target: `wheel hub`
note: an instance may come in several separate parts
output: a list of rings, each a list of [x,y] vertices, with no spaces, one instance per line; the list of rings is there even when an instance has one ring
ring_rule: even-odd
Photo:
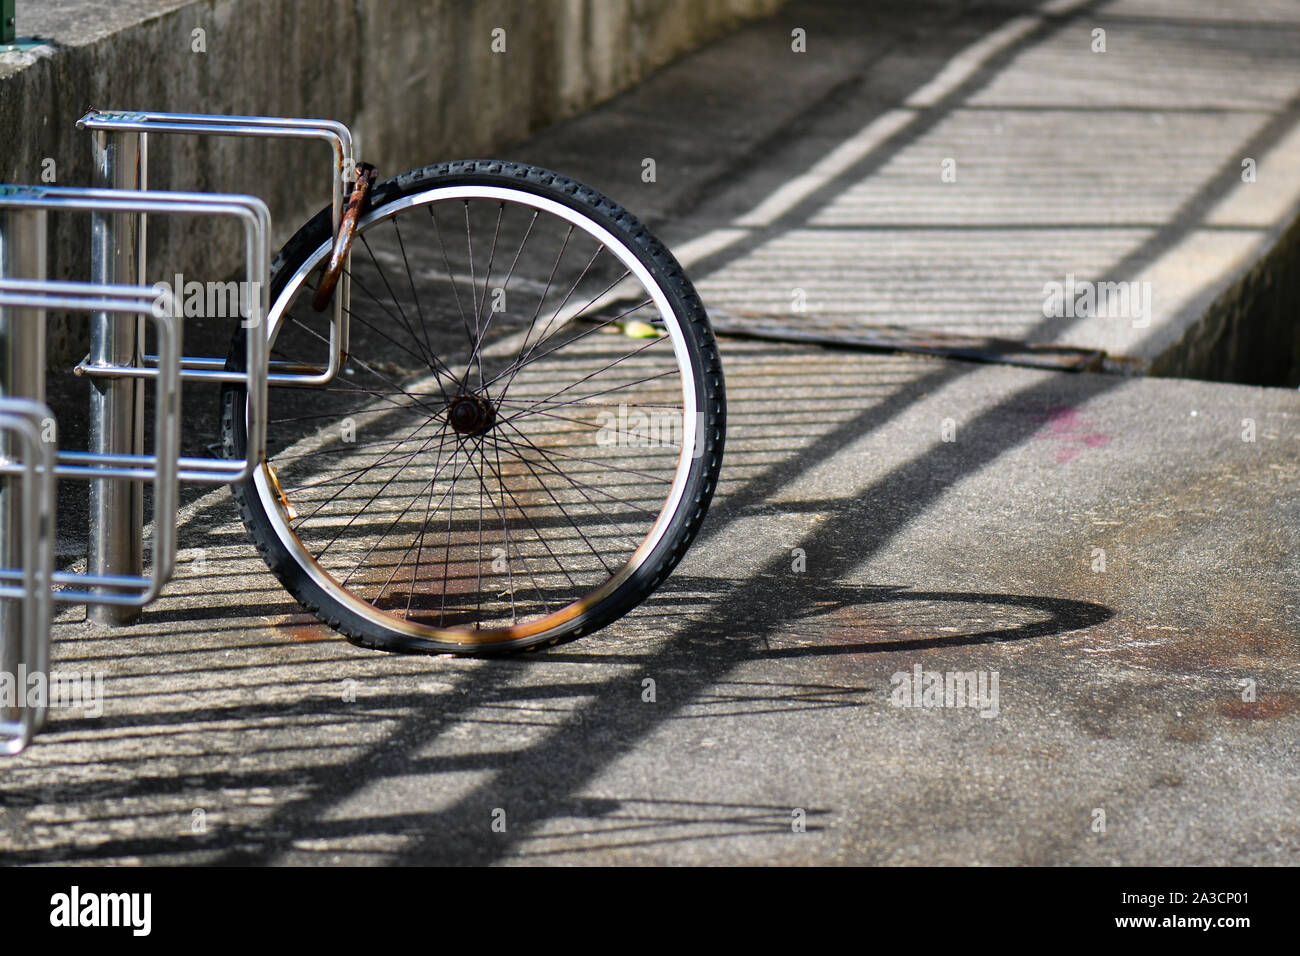
[[[489,430],[495,422],[495,412],[491,403],[481,396],[471,393],[465,393],[453,399],[448,408],[448,419],[455,432],[469,436],[478,436]]]

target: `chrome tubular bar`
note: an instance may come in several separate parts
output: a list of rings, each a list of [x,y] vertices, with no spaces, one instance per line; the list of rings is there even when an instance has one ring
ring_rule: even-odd
[[[270,215],[264,202],[252,196],[147,191],[148,133],[246,136],[326,141],[333,148],[332,231],[337,234],[355,175],[353,138],[347,127],[336,121],[274,117],[90,110],[76,125],[93,133],[96,189],[0,185],[0,437],[10,436],[0,447],[0,669],[47,670],[51,600],[86,603],[102,623],[127,622],[130,611],[156,598],[175,569],[177,482],[234,483],[248,480],[265,458],[268,368],[276,385],[325,386],[339,374],[348,351],[350,278],[347,261],[335,296],[327,362],[268,362]],[[248,332],[244,369],[234,372],[223,357],[184,357],[181,348],[181,290],[145,286],[147,215],[226,215],[243,223],[246,278],[255,293],[241,312]],[[73,371],[92,379],[91,450],[57,452],[52,415],[44,402],[44,319],[48,308],[92,313],[91,352]],[[248,390],[248,446],[241,462],[180,457],[180,391],[183,378],[239,384]],[[85,574],[53,571],[56,478],[89,479],[92,487],[92,547]],[[92,213],[91,283],[45,281],[46,213],[49,209]],[[20,752],[45,722],[44,708],[8,708],[0,700],[0,755]],[[140,500],[143,482],[154,482],[153,563],[148,577],[141,565],[143,509],[117,506]],[[156,379],[154,453],[143,454],[143,390],[145,379]],[[143,321],[147,315],[157,325],[158,355],[143,352]],[[131,492],[123,497],[115,488],[124,481]],[[95,549],[95,537],[113,546]]]
[[[248,449],[244,461],[224,461],[194,458],[183,461],[187,480],[216,484],[245,482],[260,465],[265,453],[267,352],[268,346],[265,324],[269,308],[270,215],[265,203],[255,197],[242,195],[25,186],[0,186],[0,209],[10,208],[179,215],[212,215],[236,218],[245,226],[245,274],[254,294],[243,325],[262,334],[247,335],[246,372],[221,372],[207,377],[211,380],[244,384],[249,396]],[[157,377],[159,369],[83,362],[76,367],[80,374],[140,378]],[[174,298],[168,299],[172,313],[180,315]],[[152,300],[159,297],[159,287],[150,290]],[[104,291],[101,298],[112,300],[114,295]],[[97,286],[102,291],[114,287]]]
[[[89,483],[87,570],[88,575],[142,575],[144,565],[144,483],[95,479]],[[90,379],[89,384],[88,450],[108,454],[144,454],[145,382],[133,379]],[[90,281],[104,285],[146,285],[147,219],[146,215],[96,211],[91,214]],[[92,187],[117,190],[147,190],[147,135],[135,133],[120,134],[97,131],[92,134]],[[89,335],[89,358],[94,365],[139,366],[144,343],[141,318],[104,312],[91,316]],[[87,619],[101,624],[118,625],[134,622],[140,609],[110,604],[89,605]]]
[[[160,360],[155,408],[155,439],[153,456],[123,456],[99,453],[58,453],[53,460],[50,476],[96,480],[153,481],[154,493],[153,567],[149,576],[57,573],[51,576],[52,584],[93,586],[96,591],[67,589],[55,592],[52,597],[60,602],[140,607],[156,599],[173,573],[175,567],[180,428],[180,388],[181,326],[170,291],[153,287],[106,286],[87,283],[0,279],[0,308],[75,311],[95,314],[148,315],[157,327]],[[0,596],[4,596],[3,582],[23,579],[25,568],[0,568]],[[0,462],[0,475],[19,474],[21,466]]]
[[[91,110],[77,122],[78,129],[139,134],[162,133],[321,140],[330,143],[334,155],[331,202],[332,216],[332,233],[337,232],[355,174],[353,139],[350,130],[337,120],[141,111],[111,111]],[[329,357],[324,370],[315,365],[291,363],[272,377],[276,385],[308,387],[329,385],[338,373],[349,348],[350,256],[334,299],[330,333]],[[226,367],[224,358],[185,356],[182,361],[182,377],[223,382],[220,371]]]
[[[45,314],[42,310],[26,311],[0,308],[0,395],[7,400],[21,399],[41,404],[45,402],[46,358]],[[22,276],[38,279],[45,277],[47,261],[47,213],[40,209],[17,210],[0,208],[0,276]],[[23,500],[19,482],[11,481],[0,482],[0,566],[25,566],[22,531],[28,510]],[[9,653],[20,655],[25,645],[22,607],[18,601],[0,601],[0,671],[11,674],[23,662]]]
[[[49,631],[55,526],[54,457],[56,442],[52,429],[53,416],[45,404],[30,399],[6,397],[0,398],[0,432],[6,433],[3,460],[6,464],[17,462],[15,478],[9,480],[3,497],[14,495],[13,484],[19,484],[17,502],[21,510],[20,527],[9,527],[4,545],[5,557],[18,560],[17,584],[0,586],[0,602],[17,602],[17,607],[7,609],[11,615],[16,609],[20,619],[14,633],[5,633],[0,648],[0,671],[8,676],[16,693],[12,706],[0,700],[0,755],[7,756],[21,752],[45,723],[46,703],[27,706],[25,673],[49,676]]]

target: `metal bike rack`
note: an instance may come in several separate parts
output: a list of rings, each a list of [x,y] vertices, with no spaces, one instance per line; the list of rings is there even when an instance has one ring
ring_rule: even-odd
[[[122,610],[110,622],[119,622],[158,594],[174,564],[176,480],[223,484],[245,480],[261,462],[265,445],[267,343],[264,333],[247,336],[246,372],[230,373],[230,380],[245,384],[250,402],[248,455],[240,462],[180,457],[178,433],[181,339],[175,298],[156,287],[95,283],[60,283],[45,281],[45,214],[50,210],[88,211],[97,216],[99,225],[114,215],[212,215],[237,218],[245,228],[245,268],[250,288],[258,291],[248,306],[247,326],[262,331],[268,307],[269,211],[259,198],[233,195],[9,186],[0,188],[0,250],[11,249],[13,254],[0,257],[0,277],[19,273],[25,280],[0,282],[0,313],[7,317],[0,334],[13,358],[0,372],[9,372],[9,381],[0,378],[0,393],[42,400],[44,393],[44,315],[47,308],[90,311],[93,331],[126,327],[132,340],[131,354],[138,354],[142,314],[152,315],[159,327],[160,356],[151,367],[105,361],[93,353],[76,368],[81,375],[131,384],[142,421],[143,379],[159,379],[159,414],[169,415],[170,426],[160,419],[155,455],[143,456],[143,429],[116,430],[91,422],[92,447],[85,453],[70,452],[59,455],[58,476],[90,479],[92,484],[91,545],[85,576],[54,575],[56,585],[79,582],[91,590],[60,592],[59,598]],[[155,553],[151,577],[143,577],[143,483],[155,480]],[[106,503],[123,504],[123,496],[109,493],[112,487],[129,489],[140,503],[137,509],[128,498],[122,511],[109,513],[108,528],[97,524]],[[16,640],[11,623],[0,620],[0,630],[11,644]],[[103,448],[105,432],[120,444],[125,432],[132,443]],[[129,547],[111,535],[121,525]],[[92,414],[104,411],[105,401],[92,402]],[[0,520],[0,536],[6,535],[5,521]]]
[[[270,216],[266,205],[256,197],[242,195],[25,186],[0,186],[0,209],[84,211],[106,213],[218,216],[239,219],[245,230],[245,273],[250,288],[258,291],[250,305],[245,327],[263,329],[269,307],[269,248]],[[243,461],[237,462],[190,457],[180,458],[180,480],[213,484],[236,483],[249,479],[265,453],[267,341],[264,335],[247,335],[246,372],[224,372],[219,380],[245,385],[250,400],[248,453]],[[78,374],[94,379],[147,379],[159,376],[157,361],[148,366],[97,361],[93,353],[75,367]],[[136,452],[117,449],[105,451],[92,448],[92,452],[124,462]],[[114,283],[92,283],[111,297]],[[157,287],[150,287],[151,296],[157,300],[161,293]],[[185,380],[182,357],[179,379]]]
[[[0,491],[0,507],[7,518],[19,512],[18,528],[6,523],[2,564],[18,569],[16,584],[0,584],[0,605],[3,609],[4,630],[0,634],[0,671],[14,677],[12,686],[18,696],[12,707],[0,701],[0,756],[19,753],[45,723],[46,709],[44,705],[26,706],[24,681],[16,679],[21,673],[47,673],[49,658],[49,631],[54,543],[54,442],[45,440],[44,430],[53,419],[47,405],[29,399],[0,397],[0,432],[4,433],[3,460],[7,465],[16,461],[17,495],[11,478]]]
[[[334,157],[331,200],[333,229],[340,227],[353,164],[353,141],[349,129],[337,121],[209,114],[90,110],[77,123],[78,128],[92,131],[95,185],[112,190],[145,190],[148,178],[148,135],[152,133],[322,140],[330,144]],[[142,431],[142,403],[138,379],[146,369],[157,367],[157,356],[142,354],[138,324],[101,316],[93,323],[89,360],[81,369],[96,379],[90,414],[92,450],[108,454],[139,454]],[[142,563],[140,486],[114,487],[100,482],[92,485],[90,569],[104,575],[138,574]],[[145,282],[147,219],[142,213],[136,221],[126,216],[99,216],[93,225],[92,280],[101,284]],[[348,347],[348,312],[350,281],[346,271],[335,299],[330,331],[330,354],[325,368],[276,362],[270,379],[278,385],[316,386],[329,384],[339,372]],[[245,374],[227,371],[226,357],[181,357],[182,379],[228,382],[247,382]],[[250,428],[249,458],[263,447],[264,426],[254,413]],[[126,623],[131,616],[105,606],[94,614],[101,623]],[[181,474],[185,480],[205,480],[189,468]],[[241,481],[249,472],[217,478],[221,481]],[[269,247],[263,260],[269,263]]]
[[[337,121],[327,120],[233,115],[91,110],[77,122],[78,128],[94,132],[97,177],[103,187],[144,189],[147,183],[147,136],[155,133],[321,140],[330,143],[334,156],[331,189],[332,233],[337,232],[342,220],[346,201],[354,180],[353,139],[348,127]],[[348,350],[348,306],[350,299],[350,280],[346,269],[334,298],[330,332],[330,353],[326,368],[303,372],[301,363],[271,362],[269,382],[278,386],[311,387],[329,385],[337,375]],[[182,378],[220,382],[243,382],[241,374],[226,371],[226,357],[182,357]],[[142,223],[135,248],[142,275],[145,260],[145,228]],[[121,181],[124,176],[137,179],[135,186]],[[153,357],[145,355],[146,365]]]
[[[155,454],[141,462],[120,462],[109,456],[70,452],[58,453],[53,414],[44,403],[28,398],[0,397],[0,428],[9,436],[0,467],[3,536],[0,546],[0,609],[4,626],[0,634],[0,668],[20,696],[26,693],[25,673],[49,676],[49,630],[51,601],[140,606],[156,597],[174,570],[179,434],[179,384],[180,326],[169,294],[155,289],[0,278],[0,345],[14,362],[24,361],[14,344],[31,343],[33,336],[17,334],[16,324],[27,324],[43,342],[45,310],[49,308],[97,313],[149,314],[156,320],[163,363],[156,403]],[[56,529],[54,483],[58,476],[132,481],[153,478],[155,508],[153,566],[150,578],[116,578],[53,572],[53,554]],[[20,698],[0,720],[0,756],[19,753],[44,724],[46,704],[31,704]],[[77,584],[104,590],[54,590],[54,586]],[[18,495],[13,490],[14,480],[21,482]]]
[[[16,598],[0,599],[0,671],[14,677],[25,667],[40,667],[47,660],[48,628],[39,626],[42,609],[48,610],[48,577],[43,583],[43,595],[32,594],[31,587],[40,565],[34,561],[28,516],[34,512],[28,503],[34,478],[27,472],[21,484],[12,478],[0,482],[0,566],[20,568],[26,573]],[[31,434],[21,420],[44,412],[45,374],[44,314],[0,307],[0,401],[12,411],[4,421],[11,443],[26,443],[25,455],[13,446],[6,450],[6,460],[32,461]],[[46,260],[46,217],[43,210],[0,208],[0,273],[44,277]],[[20,707],[11,712],[3,708],[3,752],[12,753],[21,748],[39,726],[44,715]]]
[[[139,482],[152,480],[154,487],[154,522],[153,567],[149,577],[54,572],[52,585],[80,585],[95,591],[66,588],[55,592],[52,598],[61,602],[140,607],[156,598],[174,571],[176,547],[175,515],[178,497],[181,326],[170,294],[151,287],[102,286],[80,283],[0,279],[0,308],[51,309],[136,316],[149,315],[157,326],[161,361],[157,377],[154,454],[150,456],[127,456],[88,452],[59,452],[55,457],[54,477]],[[0,582],[21,578],[24,571],[8,567],[0,569]],[[0,474],[12,474],[14,466],[2,465]]]
[[[347,244],[341,239],[335,254],[344,264],[331,315],[328,359],[324,365],[268,361],[270,218],[266,205],[254,196],[146,191],[148,132],[324,140],[333,147],[332,224],[337,234],[354,181],[352,134],[332,120],[91,110],[77,124],[93,133],[96,189],[0,185],[0,437],[8,436],[0,451],[0,669],[48,670],[50,602],[86,603],[101,623],[122,623],[159,594],[175,568],[177,482],[236,483],[248,479],[265,458],[268,384],[310,387],[328,385],[341,370],[348,349],[349,285]],[[246,280],[256,293],[243,316],[247,342],[243,371],[230,370],[227,358],[183,355],[179,290],[144,286],[148,214],[233,216],[244,226]],[[48,431],[54,418],[44,404],[45,312],[50,308],[91,314],[90,351],[73,371],[92,382],[89,450],[59,452]],[[248,395],[248,443],[242,462],[180,456],[179,437],[181,383],[187,379],[244,385]],[[81,478],[91,482],[90,547],[85,574],[53,571],[55,479]],[[91,212],[91,282],[59,282],[46,280],[46,215],[51,210]],[[44,708],[20,707],[14,720],[0,708],[0,755],[20,752],[45,721]],[[154,541],[151,573],[143,576],[143,482],[154,482]],[[156,380],[154,453],[144,454],[144,388],[149,379]],[[145,318],[157,326],[158,354],[143,352]]]

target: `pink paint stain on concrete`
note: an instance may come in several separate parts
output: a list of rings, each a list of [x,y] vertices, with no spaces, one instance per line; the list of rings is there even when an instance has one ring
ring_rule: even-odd
[[[1079,456],[1084,449],[1096,449],[1108,444],[1112,436],[1106,433],[1091,430],[1077,407],[1065,406],[1051,409],[1046,415],[1045,424],[1035,437],[1059,443],[1054,453],[1055,463],[1064,464]]]

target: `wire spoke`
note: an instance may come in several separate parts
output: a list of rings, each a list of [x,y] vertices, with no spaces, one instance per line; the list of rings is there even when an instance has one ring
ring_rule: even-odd
[[[551,403],[551,407],[562,407],[563,405],[580,403],[585,399],[602,395],[643,384],[650,381],[654,381],[676,373],[676,369],[661,372],[635,381],[618,384],[580,397],[572,402]],[[548,401],[598,374],[606,369],[601,369],[551,394],[545,401]],[[510,421],[522,416],[518,413],[503,420]]]
[[[436,235],[441,251],[442,257],[452,288],[459,315],[467,337],[467,342],[472,348],[474,337],[470,332],[454,273],[451,267],[446,246],[443,240],[439,224],[431,202],[428,207],[430,217],[433,223]]]
[[[425,421],[418,425],[408,433],[400,442],[374,462],[368,465],[332,476],[321,481],[314,482],[284,490],[285,494],[307,490],[329,484],[349,475],[357,475],[346,485],[337,491],[328,499],[320,504],[311,514],[299,519],[298,529],[302,527],[307,521],[354,483],[362,474],[374,468],[380,467],[383,463],[398,447],[416,439],[413,437],[429,422]]]
[[[340,583],[346,585],[347,581],[359,570],[363,567],[381,543],[385,540],[395,527],[396,527],[418,500],[424,496],[424,488],[433,485],[442,472],[446,465],[455,460],[456,454],[463,450],[463,444],[458,442],[457,448],[447,460],[447,462],[439,465],[435,471],[434,475],[429,480],[427,484],[420,489],[403,510],[393,521],[388,527],[386,531],[371,546],[362,558],[358,561],[356,565]],[[385,484],[370,500],[367,505],[373,502],[378,495],[383,493],[396,477],[394,474]],[[442,437],[445,441],[446,436],[444,431]],[[470,456],[466,455],[467,465]],[[462,465],[462,471],[466,466]],[[379,595],[382,595],[382,587]],[[452,478],[454,483],[455,477]],[[376,600],[379,600],[377,595]],[[432,439],[428,442],[431,443]]]
[[[420,407],[432,415],[437,415],[442,411],[426,404],[420,400],[420,397],[404,388],[396,382],[384,375],[356,356],[352,354],[349,359],[397,392],[411,399],[415,405]],[[293,321],[309,333],[324,341],[324,337],[295,319]],[[449,401],[444,391],[441,396],[444,401]]]
[[[501,390],[501,394],[505,394],[521,368],[528,364],[528,359],[544,341],[548,341],[548,334],[552,326],[597,258],[606,247],[601,244],[584,267],[566,294],[526,355],[517,363],[515,371]],[[601,291],[594,296],[574,315],[579,315],[605,292]],[[617,284],[628,274],[626,273],[609,286],[605,291]],[[567,326],[567,321],[562,328]]]
[[[517,250],[502,286],[503,297],[507,292],[510,280],[539,215],[539,211],[534,211],[532,218]],[[469,364],[473,363],[486,339],[494,312],[489,311],[480,336],[479,336],[469,360]],[[486,387],[491,382],[483,382],[481,363],[480,361],[480,390]]]
[[[434,356],[434,350],[428,335],[428,329],[418,292],[415,286],[413,273],[398,223],[398,215],[391,218],[406,271],[411,292],[420,322],[420,330],[424,339],[425,350],[430,357]]]
[[[566,519],[596,557],[608,574],[613,574],[613,572],[577,522],[575,522],[563,505],[555,496],[548,485],[538,477],[533,467],[533,462],[516,453],[516,458],[526,466],[533,475],[538,484],[547,494]]]
[[[334,382],[313,391],[275,388],[273,453],[267,459],[281,474],[257,484],[262,505],[294,513],[277,525],[284,544],[326,590],[321,616],[345,606],[362,615],[366,635],[382,646],[454,650],[495,641],[523,644],[574,632],[589,604],[609,613],[607,588],[658,551],[649,548],[676,527],[665,520],[683,470],[702,467],[686,454],[693,378],[680,379],[689,360],[657,282],[632,263],[625,229],[599,226],[595,215],[555,211],[549,202],[458,179],[405,193],[398,209],[375,206],[347,274],[356,294],[344,306],[353,330],[346,366]],[[315,355],[330,344],[327,324],[303,305],[315,290],[309,274],[284,295],[293,305],[281,314],[268,351],[296,368],[285,353]],[[642,317],[658,334],[600,340],[593,336],[620,330]],[[428,206],[428,225],[416,206]]]
[[[602,468],[606,468],[654,481],[671,483],[672,478],[661,475],[653,475],[616,465],[605,459],[594,459],[565,454],[558,451],[552,446],[549,450],[552,455],[570,460],[596,465]],[[664,443],[662,447],[680,448],[680,446]]]
[[[350,318],[355,319],[425,365],[433,372],[438,381],[439,387],[445,392],[439,370],[439,365],[453,382],[458,380],[449,367],[434,355],[430,354],[427,358],[418,354],[394,339],[383,330],[359,314],[349,308],[345,310]],[[396,322],[398,319],[364,284],[349,273],[350,281],[373,299],[386,314]],[[323,341],[327,341],[318,333],[308,329],[314,335]]]
[[[358,236],[371,259],[379,276],[387,291],[391,301],[398,311],[398,315],[394,317],[410,337],[416,348],[423,352],[423,348],[419,338],[415,334],[403,307],[390,284],[385,271],[379,263],[363,231]],[[380,304],[380,300],[363,285],[360,280],[354,278],[355,274],[353,270],[349,269],[349,281],[355,281],[373,299]],[[433,368],[433,358],[431,354],[426,353],[422,356],[421,361]]]
[[[521,433],[519,433],[528,445],[541,456],[550,467],[549,471],[569,482],[611,525],[623,538],[631,544],[633,551],[638,546],[637,542],[627,534],[627,530],[614,521],[594,499],[587,495],[585,489],[589,489],[653,517],[654,514],[641,507],[595,487],[578,481],[562,469],[558,468],[543,449],[537,446]],[[529,465],[527,459],[515,452],[517,458]],[[581,529],[575,525],[575,530],[587,540]]]
[[[433,490],[436,486],[437,477],[441,473],[441,467],[428,481],[424,487],[413,497],[411,502],[398,518],[398,522],[420,498],[424,496],[424,488],[428,489],[428,502],[426,506],[425,521],[422,525],[420,534],[416,540],[422,541],[429,514],[429,508],[431,507]],[[416,547],[416,541],[412,541],[397,563],[374,599],[374,604],[379,601],[390,584],[412,549]],[[435,455],[435,460],[440,461],[447,433],[444,429],[439,441],[439,447]],[[415,577],[418,573],[418,556],[417,564],[413,570],[411,591],[414,591]],[[408,593],[408,611],[410,596]],[[449,461],[454,460],[454,452],[452,457]]]
[[[409,455],[406,460],[365,503],[364,507],[357,508],[356,512],[335,534],[317,556],[318,560],[337,542],[344,532],[350,528],[361,515],[396,479],[409,464],[411,459],[423,453],[433,441],[435,436],[430,436],[418,451]]]
[[[641,512],[649,517],[657,517],[657,513],[650,511],[631,501],[616,496],[601,488],[576,480],[567,472],[557,466],[551,458],[549,450],[543,449],[532,441],[518,429],[510,426],[527,445],[543,457],[554,473],[572,483],[577,489],[588,489],[609,499]],[[523,461],[528,461],[516,451],[516,457]],[[593,501],[592,504],[598,507],[597,503]]]
[[[557,556],[528,513],[520,504],[508,487],[502,483],[501,489],[511,500],[514,504],[516,509],[528,524],[541,544],[556,563],[558,569],[566,578],[571,586],[576,587],[576,583],[561,560]],[[494,438],[494,447],[497,451],[499,459],[499,446]]]
[[[550,273],[535,310],[531,317],[520,347],[516,362],[522,357],[538,317],[549,293],[575,227],[571,224],[566,233],[559,252]]]
[[[486,309],[490,293],[490,283],[492,271],[494,267],[496,251],[500,233],[501,224],[504,214],[504,201],[498,204],[498,213],[484,281],[482,307]],[[476,341],[476,345],[483,340],[481,334]],[[476,314],[476,328],[479,324],[479,316]]]
[[[488,382],[487,385],[491,385],[505,375],[511,374],[511,382],[520,369],[535,363],[607,327],[652,301],[647,299],[623,312],[591,325],[591,327],[556,346],[519,365],[508,367]],[[560,329],[546,340],[551,341],[559,337]],[[504,395],[505,389],[500,393]]]

